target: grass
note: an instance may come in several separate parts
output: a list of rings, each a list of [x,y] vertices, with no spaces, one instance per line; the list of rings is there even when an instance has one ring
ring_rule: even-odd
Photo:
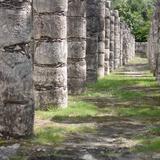
[[[98,107],[95,106],[95,105],[85,102],[77,100],[74,100],[72,97],[72,100],[71,100],[68,108],[64,109],[51,109],[47,111],[38,111],[36,112],[36,116],[41,119],[50,119],[54,117],[80,117],[95,116],[99,111]]]
[[[150,75],[146,78],[142,77],[138,78],[122,76],[121,75],[111,74],[111,75],[104,78],[105,79],[99,80],[96,84],[92,84],[88,85],[88,90],[84,95],[84,96],[95,97],[115,97],[119,99],[126,100],[130,100],[144,97],[146,93],[141,89],[140,91],[140,86],[141,87],[146,87],[144,88],[151,87],[156,88],[158,84],[156,82],[154,77],[149,74]],[[133,91],[131,87],[135,87],[139,88],[137,91]]]
[[[129,118],[136,122],[138,122],[147,125],[147,133],[135,138],[140,141],[139,142],[140,147],[136,147],[137,152],[160,152],[160,128],[156,126],[160,124],[160,104],[158,100],[160,96],[159,86],[152,74],[146,69],[142,77],[127,76],[114,73],[98,81],[94,84],[88,84],[86,93],[79,96],[69,97],[69,107],[65,109],[56,109],[52,108],[47,111],[36,111],[36,116],[35,135],[30,139],[27,142],[34,145],[59,145],[64,142],[74,134],[97,133],[99,124],[94,124],[91,119],[90,121],[86,121],[90,118],[96,119],[97,118],[108,116],[115,118]],[[142,58],[134,58],[136,59],[130,63],[133,64],[139,64],[137,63],[145,64],[147,63],[146,59]],[[114,157],[117,155],[113,151],[109,156]],[[17,155],[17,157],[10,159],[12,160],[19,160]],[[101,107],[102,100],[104,101],[103,107]],[[147,101],[147,97],[153,97]],[[0,140],[0,144],[4,142]],[[107,104],[109,100],[111,103]],[[115,103],[114,107],[111,105]],[[146,90],[144,89],[149,89],[150,91]],[[120,72],[121,70],[116,71]]]
[[[37,128],[35,131],[35,136],[33,140],[34,143],[43,144],[56,144],[61,143],[63,142],[65,137],[64,136],[65,132],[66,132],[63,128],[57,127],[46,127],[42,128]]]
[[[147,69],[144,73],[144,76],[140,77],[129,76],[121,75],[114,73],[98,81],[97,83],[88,85],[86,93],[76,97],[69,97],[69,107],[65,109],[50,109],[47,111],[36,111],[36,118],[42,120],[48,120],[52,122],[56,122],[57,121],[61,123],[65,122],[69,123],[77,122],[75,123],[81,122],[82,119],[86,119],[90,117],[94,117],[111,113],[112,116],[121,117],[128,117],[138,119],[151,119],[151,121],[154,119],[158,119],[160,114],[160,107],[153,104],[149,105],[144,104],[140,106],[138,102],[143,101],[145,102],[145,96],[151,96],[160,97],[160,92],[153,95],[154,91],[146,93],[145,88],[149,88],[158,89],[158,85],[151,73],[150,74]],[[68,134],[72,133],[85,132],[89,131],[90,133],[93,128],[80,125],[80,126],[67,125],[67,126],[53,126],[54,124],[50,125],[43,128],[36,128],[36,133],[34,141],[41,144],[48,144],[50,143],[55,144],[63,142]],[[110,106],[104,107],[103,109],[98,107],[98,104],[92,102],[92,99],[96,100],[98,98],[103,98],[107,100],[109,98],[113,98],[122,102],[127,103],[132,102],[137,105],[133,106],[130,104],[127,106],[118,106],[114,107]],[[141,58],[137,58],[130,64],[136,64],[140,62],[142,64],[146,64],[146,59]],[[91,102],[86,102],[86,98],[91,98]]]
[[[96,116],[99,112],[99,109],[95,105],[81,101],[75,101],[74,98],[69,98],[73,100],[71,100],[68,108],[64,109],[50,109],[47,111],[36,111],[36,119],[45,120],[49,120],[46,126],[41,126],[35,127],[35,136],[33,141],[36,143],[43,144],[59,144],[63,142],[68,134],[75,133],[91,132],[95,131],[95,130],[93,126],[79,125],[74,124],[68,125],[59,125],[57,126],[52,122],[56,120],[61,121],[72,118],[73,119],[74,117],[77,122],[83,118],[92,117]]]
[[[32,138],[32,143],[44,145],[57,145],[62,143],[68,138],[70,134],[75,134],[75,133],[79,134],[95,132],[95,130],[94,126],[80,126],[72,125],[60,127],[61,126],[51,126],[47,125],[46,127],[40,127],[36,128],[35,133],[35,135],[33,139]]]
[[[160,127],[156,127],[152,128],[149,130],[150,134],[160,136]]]
[[[129,108],[118,108],[116,111],[119,116],[128,117],[132,117],[147,118],[159,118],[160,114],[160,108],[154,107],[141,107],[139,108],[133,107]]]
[[[140,142],[141,146],[140,147],[136,147],[135,151],[138,152],[153,153],[155,152],[159,153],[160,151],[160,137],[145,137],[141,139]]]
[[[158,84],[155,79],[149,71],[145,69],[144,76],[138,77],[121,75],[116,73],[112,73],[112,74],[98,81],[94,84],[88,84],[86,93],[76,97],[69,97],[69,107],[65,109],[50,109],[47,111],[36,111],[36,118],[42,120],[49,120],[50,122],[47,126],[43,127],[36,127],[35,133],[34,142],[41,144],[59,144],[65,141],[68,135],[78,133],[96,132],[96,127],[83,125],[81,123],[82,119],[84,122],[90,117],[94,117],[94,118],[108,114],[114,117],[126,117],[134,119],[135,121],[139,121],[143,120],[142,123],[152,124],[156,123],[160,124],[159,115],[160,117],[160,106],[157,106],[155,102],[157,101],[160,96],[160,92],[153,90],[159,90]],[[160,145],[160,140],[158,137],[160,134],[160,128],[150,127],[148,129],[147,136],[152,136],[152,138],[146,138],[146,135],[143,135],[139,140],[142,147],[141,147],[139,151],[147,152],[150,151],[159,151]],[[106,105],[103,108],[99,107],[102,103],[97,100],[102,97],[106,102],[110,99],[115,99],[112,101],[120,101],[123,105],[118,105],[114,107]],[[142,64],[146,64],[146,59],[141,58],[137,58],[130,64],[136,64],[140,62]],[[147,97],[158,98],[150,104],[146,100]],[[145,89],[150,89],[152,90],[146,93]],[[86,99],[90,99],[90,101],[86,101]],[[143,102],[140,106],[139,102]],[[122,106],[127,103],[127,106]],[[54,124],[56,121],[56,125]]]

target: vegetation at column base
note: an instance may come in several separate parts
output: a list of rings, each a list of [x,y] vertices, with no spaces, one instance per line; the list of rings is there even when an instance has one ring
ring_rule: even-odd
[[[124,68],[123,67],[110,75],[97,82],[97,83],[88,85],[86,93],[78,96],[69,97],[69,107],[65,109],[55,109],[51,108],[47,111],[36,111],[35,126],[35,135],[28,139],[22,141],[22,145],[26,150],[31,148],[34,146],[59,146],[72,137],[72,135],[83,135],[89,133],[94,134],[98,134],[98,129],[97,124],[108,121],[108,117],[112,122],[112,119],[117,121],[121,120],[125,121],[132,120],[137,123],[143,124],[147,127],[142,135],[137,135],[137,137],[131,137],[137,142],[138,140],[138,145],[131,148],[132,152],[145,153],[152,152],[159,153],[160,151],[160,92],[160,88],[154,77],[152,75],[147,68],[143,68],[144,70],[141,76],[134,76],[135,73],[133,71],[133,76],[127,75],[128,70],[130,70],[130,66],[135,65],[137,66],[137,71],[139,71],[139,65],[145,66],[147,64],[147,60],[144,58],[138,58],[138,57],[131,61],[127,68],[126,74],[122,75],[121,72]],[[20,160],[23,155],[25,158],[25,154],[20,154],[10,160]],[[117,153],[112,152],[110,153],[106,153],[106,156],[116,156]],[[4,141],[3,139],[1,145],[3,145]]]
[[[132,30],[132,32],[135,36],[136,37],[136,41],[141,42],[146,42],[147,40],[148,35],[150,30],[151,24],[151,20],[153,13],[153,11],[155,0],[112,0],[114,8],[119,10],[121,18],[129,25]]]
[[[113,119],[117,117],[120,118],[129,118],[134,119],[148,125],[155,124],[160,125],[160,117],[159,119],[160,112],[160,108],[159,104],[160,101],[159,96],[160,98],[159,86],[155,79],[150,72],[146,70],[141,77],[136,77],[121,75],[118,73],[122,70],[118,70],[118,71],[108,76],[94,84],[87,85],[87,92],[79,96],[71,97],[69,99],[70,103],[68,108],[64,109],[51,109],[47,111],[37,111],[36,115],[38,119],[44,119],[42,120],[48,119],[55,122],[66,123],[71,122],[76,124],[78,123],[85,122],[90,119],[90,120],[105,116],[106,115],[110,115]],[[97,130],[96,126],[89,126],[85,127],[79,126],[73,129],[73,130],[68,128],[70,126],[67,126],[67,131],[64,132],[64,126],[61,133],[64,137],[65,142],[65,135],[72,132],[73,133],[79,132],[80,130],[85,133],[86,132],[96,131]],[[150,144],[142,138],[143,139],[139,140],[141,145],[144,146],[143,150],[147,152],[150,149],[145,149],[146,143],[148,147],[155,151],[159,150],[159,143],[154,141],[150,140]],[[159,135],[159,128],[148,128],[148,134],[153,135],[156,140]],[[147,63],[146,59],[137,57],[130,64],[137,64],[139,61],[142,65]],[[106,103],[110,100],[114,102],[114,101],[118,101],[119,105],[115,104],[115,106]],[[40,137],[39,141],[40,143],[41,135],[45,132],[42,132],[36,136]],[[148,87],[152,91],[145,91]],[[150,105],[150,98],[154,99],[153,100]],[[104,104],[101,103],[104,101]],[[36,131],[39,133],[39,130]],[[145,134],[144,137],[145,140]]]

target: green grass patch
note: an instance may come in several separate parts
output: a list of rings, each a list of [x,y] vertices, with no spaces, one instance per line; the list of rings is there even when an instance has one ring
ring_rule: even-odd
[[[48,119],[52,118],[56,116],[57,117],[80,117],[95,116],[99,111],[99,109],[94,105],[86,102],[80,101],[71,101],[68,108],[64,109],[51,109],[47,111],[36,111],[36,116],[41,119]]]
[[[142,139],[141,142],[141,146],[136,148],[136,151],[141,152],[158,152],[159,154],[160,150],[160,137],[152,138],[150,138],[146,137],[146,139]]]
[[[132,117],[147,118],[158,118],[160,115],[160,108],[158,107],[139,107],[141,108],[135,107],[131,107],[129,108],[118,108],[116,109],[116,113],[120,116],[128,117]]]
[[[149,131],[149,133],[156,136],[160,136],[160,127],[153,127],[155,128],[151,128]]]
[[[58,127],[46,127],[42,128],[37,128],[35,131],[35,138],[34,136],[33,141],[34,143],[43,144],[57,144],[63,142],[65,137],[64,138],[65,132],[66,131],[62,128]]]
[[[137,78],[122,76],[112,74],[99,81],[95,84],[92,84],[88,85],[88,91],[82,96],[87,97],[85,96],[92,97],[106,97],[111,98],[109,97],[114,97],[118,99],[125,100],[134,100],[142,98],[147,94],[144,92],[142,87],[148,88],[149,87],[154,87],[154,88],[158,86],[157,81],[156,83],[153,77],[143,78],[144,77],[138,78]],[[136,87],[134,88],[132,90],[132,87]]]
[[[92,126],[83,126],[69,125],[71,126],[58,127],[50,126],[41,128],[41,127],[36,128],[35,131],[35,135],[32,140],[32,143],[43,144],[50,144],[54,145],[56,144],[60,144],[65,141],[65,139],[70,135],[68,134],[83,133],[81,134],[85,133],[89,133],[87,132],[91,133],[96,132],[96,128],[95,128]]]
[[[11,156],[9,160],[27,160],[28,158],[29,157],[19,156],[12,156],[12,158]]]
[[[102,115],[108,114],[119,117],[131,117],[137,120],[141,120],[143,118],[142,120],[146,120],[151,121],[154,119],[158,119],[160,115],[160,107],[156,107],[156,104],[148,103],[148,101],[140,106],[139,102],[144,103],[147,98],[152,96],[155,97],[156,95],[156,102],[158,99],[159,93],[154,91],[159,89],[158,83],[157,83],[152,75],[148,70],[144,70],[144,76],[138,77],[121,75],[117,73],[113,73],[98,81],[94,84],[88,84],[86,93],[76,97],[70,97],[69,102],[69,107],[65,109],[56,109],[52,108],[47,111],[36,111],[36,118],[42,120],[47,120],[51,123],[58,123],[63,124],[63,123],[68,125],[67,127],[55,126],[53,124],[40,128],[40,127],[36,129],[36,133],[34,139],[35,142],[42,144],[55,144],[63,142],[68,134],[75,133],[81,133],[92,132],[96,130],[95,128],[83,126],[77,126],[71,125],[77,123],[86,122],[87,124],[89,118],[95,118]],[[137,58],[130,64],[146,64],[148,60],[141,58]],[[121,105],[122,107],[118,106],[114,107],[110,106],[105,107],[105,103],[108,99],[112,106],[112,99],[116,103]],[[154,136],[154,134],[159,135],[160,129],[157,128],[151,131]],[[100,98],[101,96],[103,101],[104,100],[102,109],[100,106],[101,104]],[[151,145],[156,146],[156,142],[154,141],[150,143],[150,147],[152,147]],[[148,93],[143,89],[151,89],[150,93]],[[140,107],[134,107],[130,105],[135,103],[135,105]],[[85,102],[88,98],[90,102]],[[152,89],[155,94],[153,96]],[[92,97],[93,101],[94,104],[92,104]],[[123,104],[126,106],[124,108]]]

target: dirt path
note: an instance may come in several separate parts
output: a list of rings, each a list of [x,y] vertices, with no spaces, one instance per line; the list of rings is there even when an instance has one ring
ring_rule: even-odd
[[[88,128],[82,131],[70,132],[65,135],[65,140],[57,145],[35,145],[31,146],[31,150],[25,153],[29,160],[160,160],[160,113],[160,89],[153,77],[149,74],[149,70],[146,59],[142,58],[137,58],[128,65],[116,71],[111,78],[100,81],[97,85],[89,87],[87,94],[74,98],[93,105],[98,108],[99,112],[94,115],[88,116],[74,116],[76,115],[61,116],[57,115],[47,119],[37,116],[35,124],[37,128],[43,128],[48,125],[52,128],[56,126],[63,128],[76,127],[84,127]],[[22,146],[21,153],[24,153]],[[107,87],[106,83],[109,83]]]
[[[62,123],[72,124],[76,123],[78,126],[78,123],[89,123],[96,126],[96,132],[86,133],[78,133],[71,135],[63,145],[65,149],[62,146],[62,150],[58,153],[63,156],[63,160],[69,156],[68,160],[69,159],[73,159],[78,160],[78,159],[89,160],[150,160],[155,159],[160,160],[160,154],[154,152],[143,152],[133,150],[138,146],[142,146],[139,142],[135,137],[140,136],[145,136],[151,128],[153,128],[160,124],[160,117],[154,121],[155,116],[148,120],[149,116],[145,117],[145,118],[133,116],[116,116],[111,113],[107,114],[102,114],[97,116],[84,119],[79,119],[78,122],[74,118],[70,118],[59,121]],[[152,75],[149,74],[149,68],[146,59],[137,59],[128,65],[115,72],[115,75],[117,75],[117,79],[120,75],[131,78],[133,77],[133,85],[124,84],[121,89],[122,93],[125,90],[132,92],[136,92],[140,93],[143,92],[146,94],[142,97],[127,99],[120,99],[115,96],[110,98],[104,97],[88,97],[82,96],[80,98],[97,106],[101,108],[108,108],[113,107],[118,108],[122,106],[127,108],[134,107],[143,107],[143,105],[150,107],[155,106],[158,108],[160,104],[159,95],[154,97],[155,93],[160,93],[159,87],[153,85],[145,86],[145,84],[139,85],[141,86],[136,85],[136,80],[141,81],[142,79],[151,80],[146,78]],[[134,83],[135,79],[135,85]]]

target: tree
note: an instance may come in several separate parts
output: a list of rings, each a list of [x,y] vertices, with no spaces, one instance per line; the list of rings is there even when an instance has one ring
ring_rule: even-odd
[[[136,41],[141,41],[139,42],[147,41],[147,37],[149,33],[150,25],[151,24],[150,22],[153,12],[154,0],[113,0],[113,6],[114,8],[119,10],[121,18],[131,27],[132,31],[132,32],[135,36],[136,37]]]

